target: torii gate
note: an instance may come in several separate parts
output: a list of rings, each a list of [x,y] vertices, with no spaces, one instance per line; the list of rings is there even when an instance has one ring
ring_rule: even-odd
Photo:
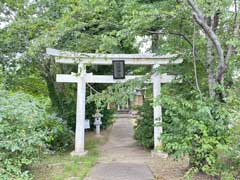
[[[113,60],[124,60],[125,64],[132,65],[152,65],[153,68],[157,68],[161,65],[172,64],[177,64],[182,63],[183,60],[181,58],[177,58],[177,55],[166,55],[160,56],[153,54],[103,54],[83,53],[79,53],[64,51],[57,50],[55,49],[47,48],[45,53],[56,57],[56,62],[66,64],[78,64],[78,72],[79,76],[68,74],[56,74],[56,82],[69,83],[77,83],[77,96],[76,119],[75,144],[75,151],[71,154],[80,156],[86,154],[84,147],[84,141],[85,131],[84,129],[85,115],[86,83],[115,83],[124,82],[133,79],[143,77],[141,76],[126,76],[125,79],[117,80],[113,79],[113,76],[107,75],[94,75],[91,73],[86,73],[85,64],[107,65],[111,65]],[[154,106],[154,147],[155,149],[161,145],[160,137],[162,132],[162,127],[156,124],[161,123],[162,119],[162,111],[161,106]],[[161,84],[171,82],[176,76],[164,74],[160,75],[156,74],[152,75],[150,82],[153,83],[153,97],[155,98],[161,94]]]

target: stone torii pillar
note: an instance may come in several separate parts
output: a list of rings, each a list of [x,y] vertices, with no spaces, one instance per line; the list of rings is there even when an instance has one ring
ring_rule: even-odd
[[[85,113],[86,89],[86,83],[84,77],[86,70],[84,66],[84,64],[78,64],[78,72],[80,75],[80,76],[77,83],[77,94],[76,113],[76,121],[75,140],[75,151],[74,151],[70,154],[81,156],[86,154],[88,152],[84,150],[85,136],[84,128],[85,124]]]
[[[161,146],[161,141],[160,139],[162,131],[162,109],[160,105],[158,105],[153,107],[154,121],[154,149],[155,149]],[[159,96],[161,95],[161,86],[160,75],[156,73],[155,72],[152,76],[153,90],[153,98],[154,100]],[[154,69],[159,67],[159,65],[154,65],[153,67]]]

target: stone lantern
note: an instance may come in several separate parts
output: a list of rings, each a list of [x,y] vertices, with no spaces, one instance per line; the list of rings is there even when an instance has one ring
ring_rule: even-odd
[[[143,89],[137,88],[135,90],[135,103],[133,103],[137,106],[142,106],[143,104],[143,97],[144,99],[143,93]]]
[[[101,118],[104,116],[98,111],[100,110],[96,110],[96,112],[93,116],[95,119],[94,124],[96,127],[96,135],[98,135],[99,137],[100,133],[100,127],[102,123]]]

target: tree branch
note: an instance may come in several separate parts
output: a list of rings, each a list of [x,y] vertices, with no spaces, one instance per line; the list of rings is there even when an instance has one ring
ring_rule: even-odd
[[[199,92],[199,94],[202,101],[202,95],[199,85],[198,77],[197,70],[196,60],[195,53],[195,23],[194,25],[193,40],[193,44],[192,42],[193,46],[192,48],[193,58],[193,63],[194,71],[195,81],[196,87]]]
[[[193,17],[195,20],[203,30],[205,33],[211,40],[212,41],[217,52],[218,58],[218,70],[217,79],[220,84],[223,84],[223,76],[225,72],[227,67],[225,63],[224,55],[222,47],[220,42],[217,36],[214,31],[213,31],[211,27],[208,26],[204,19],[204,17],[201,11],[197,6],[194,1],[195,0],[187,0],[188,3],[191,7],[193,11]]]
[[[219,23],[219,18],[220,12],[218,9],[217,12],[214,14],[213,19],[211,25],[212,28],[214,32],[215,32],[217,28]]]
[[[155,34],[168,34],[178,36],[184,39],[191,47],[192,49],[193,47],[193,45],[191,41],[185,34],[178,32],[168,32],[152,31],[148,31],[148,33]],[[196,46],[194,49],[194,53],[196,57],[200,56],[198,55],[198,51],[196,50]],[[207,68],[207,66],[203,61],[199,60],[201,64],[202,64],[205,69]]]
[[[189,40],[185,34],[177,32],[166,32],[152,31],[148,31],[149,33],[154,34],[169,34],[179,36],[183,38],[192,48],[193,46],[193,45],[191,41]]]

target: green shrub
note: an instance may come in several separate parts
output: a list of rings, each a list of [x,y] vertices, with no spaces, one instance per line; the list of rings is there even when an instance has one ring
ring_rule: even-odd
[[[239,124],[231,130],[232,134],[229,139],[229,141],[227,144],[223,145],[218,145],[216,151],[218,155],[215,166],[216,166],[218,176],[220,176],[221,180],[233,180],[240,179],[240,126]]]
[[[215,166],[218,155],[216,149],[219,145],[226,144],[226,140],[230,133],[228,127],[229,123],[229,113],[227,108],[225,108],[225,105],[218,102],[215,102],[208,99],[204,99],[203,101],[197,99],[195,100],[193,99],[190,101],[180,97],[175,96],[174,99],[170,97],[165,97],[161,98],[164,109],[164,120],[163,126],[164,130],[162,136],[163,145],[163,149],[173,156],[177,158],[188,154],[190,161],[190,165],[194,171],[194,172],[201,171],[211,175],[217,175],[217,170]]]
[[[41,127],[42,129],[46,129],[48,133],[48,141],[46,142],[47,144],[48,149],[56,151],[64,151],[69,149],[73,149],[74,135],[73,131],[71,131],[70,127],[68,127],[65,121],[58,117],[54,114],[52,114],[49,118],[44,121]]]
[[[101,113],[103,114],[102,121],[102,126],[100,126],[104,129],[105,129],[112,125],[114,121],[113,116],[113,115],[115,111],[111,109],[107,109],[106,106],[102,111]]]
[[[46,148],[45,141],[48,141],[47,131],[41,128],[43,120],[47,119],[47,115],[43,108],[39,106],[39,104],[30,96],[26,95],[22,93],[11,94],[5,91],[0,91],[0,140],[1,138],[0,149],[1,170],[0,177],[2,179],[28,179],[28,172],[24,170],[26,166],[34,162],[38,157],[40,152],[43,152]]]
[[[141,145],[146,148],[152,148],[154,145],[154,141],[153,132],[154,128],[153,119],[153,109],[151,103],[151,102],[146,100],[143,105],[137,108],[139,114],[139,118],[137,119],[135,128],[134,132],[134,136],[137,141],[137,143]]]
[[[0,179],[6,180],[15,179],[29,179],[31,178],[27,170],[27,166],[38,160],[40,155],[45,152],[48,148],[55,149],[55,146],[59,147],[63,145],[66,139],[64,136],[69,132],[61,122],[55,118],[50,118],[48,113],[46,111],[44,103],[37,100],[31,96],[23,93],[10,93],[6,91],[0,91],[0,162]]]

